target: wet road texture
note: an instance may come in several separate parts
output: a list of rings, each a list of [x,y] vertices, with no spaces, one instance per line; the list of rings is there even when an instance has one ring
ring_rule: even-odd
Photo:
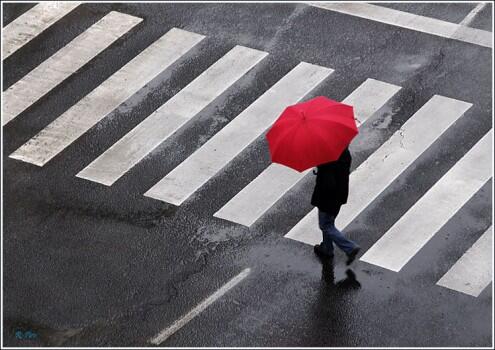
[[[211,216],[271,163],[263,135],[179,208],[142,195],[301,61],[332,68],[336,71],[308,95],[343,99],[369,77],[398,85],[403,88],[362,127],[353,157],[353,170],[368,157],[435,93],[473,103],[473,107],[346,228],[346,234],[367,250],[492,127],[491,49],[300,4],[104,4],[82,4],[4,61],[4,90],[113,9],[143,18],[142,22],[10,123],[3,129],[3,160],[4,346],[50,345],[55,346],[149,346],[149,339],[171,324],[245,268],[252,269],[248,277],[164,342],[163,346],[491,346],[492,312],[491,285],[477,298],[434,285],[491,224],[492,186],[488,181],[398,274],[357,260],[348,270],[343,254],[338,251],[333,264],[322,264],[308,245],[282,237],[309,212],[313,178],[295,187],[250,228]],[[169,138],[110,188],[73,176],[237,44],[262,50],[271,54],[200,113],[194,121]],[[173,26],[207,36],[187,56],[160,75],[42,168],[12,159],[9,155]],[[456,7],[407,8],[447,21],[460,21],[475,5],[460,4]],[[4,26],[30,8],[32,4],[4,4]],[[16,340],[15,330],[32,328],[40,335],[32,340]],[[485,26],[491,13],[483,12],[475,25]]]

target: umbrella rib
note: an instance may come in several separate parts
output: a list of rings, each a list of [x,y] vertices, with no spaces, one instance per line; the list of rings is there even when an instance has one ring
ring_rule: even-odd
[[[321,118],[313,118],[321,122],[336,125],[340,128],[344,128],[348,129],[352,131],[357,131],[357,126],[355,130],[353,126],[338,122],[333,120]]]
[[[327,116],[321,115],[315,115],[311,117],[312,120],[331,121],[336,122],[340,122],[340,120],[347,121],[352,122],[350,121],[355,121],[355,119],[351,117],[346,116],[337,114],[333,114],[335,115],[332,115],[331,119]],[[338,117],[338,120],[332,120],[333,119],[337,119]]]
[[[326,137],[320,133],[321,129],[317,127],[315,127],[313,133],[319,138],[321,143],[324,144],[328,144],[328,142],[331,142],[331,139]],[[338,139],[341,143],[348,143],[347,140],[343,139],[342,135],[339,133],[334,133],[336,134],[332,135],[333,137]]]
[[[310,134],[312,136],[311,140],[317,139],[320,140],[316,142],[312,142],[315,146],[312,147],[318,147],[318,145],[325,144],[327,144],[328,140],[327,139],[324,135],[321,134],[320,129],[316,127],[316,128],[311,129],[309,125],[307,124],[305,124],[305,128],[307,129],[308,134]]]
[[[312,111],[312,114],[316,114],[326,109],[330,109],[330,110],[335,108],[342,107],[348,107],[353,108],[353,106],[340,102],[334,101],[337,103],[333,104],[324,106],[314,111]]]
[[[343,143],[347,143],[347,140],[343,139],[341,134],[340,133],[336,133],[332,136],[338,139]]]
[[[276,153],[279,149],[281,144],[282,145],[284,143],[284,139],[290,135],[296,128],[300,126],[298,123],[296,123],[287,129],[283,134],[278,137],[278,141],[273,147],[272,154],[274,158]],[[278,124],[277,127],[279,126]]]

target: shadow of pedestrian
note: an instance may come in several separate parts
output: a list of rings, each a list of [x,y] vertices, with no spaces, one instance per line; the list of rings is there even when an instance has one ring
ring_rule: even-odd
[[[355,273],[350,269],[345,271],[346,277],[336,281],[335,276],[334,264],[332,260],[322,261],[322,269],[321,280],[319,288],[316,292],[312,313],[308,319],[307,335],[304,339],[304,347],[323,347],[331,345],[334,346],[349,346],[349,341],[355,331],[351,325],[355,324],[356,318],[360,318],[361,314],[356,305],[355,297],[349,292],[360,288],[361,284],[357,281]]]

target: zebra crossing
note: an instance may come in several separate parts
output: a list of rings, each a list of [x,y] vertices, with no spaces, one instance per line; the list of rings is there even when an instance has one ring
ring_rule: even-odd
[[[145,195],[157,199],[179,205],[210,178],[223,168],[230,161],[268,128],[277,118],[286,106],[297,102],[322,81],[331,74],[334,70],[302,62],[246,109],[190,157],[150,189]]]
[[[469,151],[421,198],[362,256],[360,260],[398,272],[457,211],[486,183],[492,175],[491,158],[491,148],[493,134],[491,130]],[[418,222],[419,217],[424,218]],[[463,190],[451,190],[455,188]]]
[[[181,57],[204,38],[204,36],[174,28],[161,37],[81,100],[62,115],[14,152],[10,157],[40,166],[44,165],[100,121],[112,111],[160,73]]]
[[[288,168],[272,162],[270,166],[219,210],[213,216],[238,223],[243,225],[250,226],[257,220],[304,177],[310,170],[300,173]],[[368,79],[342,102],[353,106],[357,120],[356,122],[358,126],[362,124],[393,96],[401,88],[394,85],[372,79]]]
[[[493,226],[491,226],[455,264],[451,268],[437,283],[437,285],[462,292],[469,295],[476,297],[492,282],[493,266],[485,263],[491,259],[493,243]]]
[[[267,53],[241,46],[237,46],[229,52],[145,120],[142,122],[93,162],[80,172],[77,176],[107,185],[111,185],[126,172],[156,147],[189,121],[211,102],[267,55]]]
[[[334,69],[302,61],[186,159],[142,195],[179,206],[216,175],[269,128],[286,106],[302,100],[333,73]],[[154,149],[190,122],[207,106],[271,53],[237,45],[78,173],[77,177],[110,186],[128,172]],[[75,141],[172,64],[187,57],[189,51],[204,39],[204,35],[176,28],[172,28],[42,130],[12,153],[8,157],[42,167],[62,152]],[[491,156],[493,132],[489,132],[460,160],[361,257],[361,261],[398,272],[459,209],[475,193],[492,177]],[[464,114],[472,107],[471,103],[435,94],[404,123],[402,127],[360,165],[350,176],[350,194],[348,204],[343,206],[335,224],[343,230],[383,192]],[[2,126],[21,115],[24,111],[76,71],[141,22],[141,18],[112,11],[13,85],[3,93]],[[298,183],[308,176],[308,171],[300,173],[276,164],[272,164],[213,215],[218,218],[249,227],[262,218],[267,211]],[[438,282],[439,286],[476,296],[491,282],[493,229],[491,227]],[[3,29],[4,59],[76,7],[78,2],[69,6],[37,5]],[[400,86],[369,78],[342,101],[355,107],[358,126],[363,124],[401,90]],[[318,243],[320,239],[316,209],[310,212],[286,234],[286,238],[308,244]],[[419,229],[415,221],[418,216],[430,218]],[[453,193],[448,190],[454,186],[462,189]],[[473,267],[477,274],[468,274]],[[28,19],[36,24],[26,25]]]
[[[136,25],[143,20],[136,17],[112,11],[99,21],[33,70],[3,93],[4,106],[3,111],[3,124],[7,123],[13,119],[76,71]]]
[[[3,59],[8,57],[46,29],[80,5],[80,2],[41,2],[32,9],[28,11],[6,26],[2,29],[3,55]]]

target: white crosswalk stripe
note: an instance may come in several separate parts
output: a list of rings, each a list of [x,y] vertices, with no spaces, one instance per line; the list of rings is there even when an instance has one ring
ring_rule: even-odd
[[[334,71],[326,68],[302,62],[247,108],[231,122],[182,163],[145,193],[146,196],[178,205],[182,203],[212,177],[217,173],[270,126],[276,119],[287,105],[297,102]]]
[[[485,288],[492,282],[493,270],[493,263],[492,259],[493,249],[493,226],[491,226],[474,244],[452,267],[437,283],[438,285],[473,296],[478,297]]]
[[[31,139],[10,155],[10,157],[37,165],[42,166],[68,146],[106,116],[110,112],[130,97],[151,80],[177,60],[204,38],[204,36],[179,29],[173,28],[143,51],[118,71],[44,129],[37,135]]]
[[[489,48],[493,47],[492,32],[466,26],[463,22],[459,24],[397,10],[369,3],[343,2],[338,3],[332,2],[315,2],[310,5],[325,9],[368,19],[392,25],[435,35],[446,38],[449,38],[474,44]]]
[[[218,211],[213,216],[238,223],[249,227],[277,202],[280,198],[300,181],[307,174],[309,170],[301,173],[284,166],[273,163],[248,185],[243,189]],[[353,106],[358,126],[363,123],[391,98],[401,88],[394,85],[372,79],[368,79],[347,97],[342,102]]]
[[[468,152],[421,198],[362,256],[360,260],[394,271],[400,271],[403,267],[434,235],[492,176],[491,157],[492,131],[490,131]]]
[[[198,113],[265,57],[268,53],[240,46],[237,46],[199,76],[192,82],[137,126],[78,174],[77,176],[107,185],[111,185],[161,143],[189,121]]]
[[[60,2],[48,1],[46,2],[41,2],[25,13],[17,18],[2,29],[3,60],[8,57],[57,21],[81,4],[81,2]]]
[[[24,77],[6,90],[3,94],[3,102],[2,125],[6,124],[80,68],[105,49],[112,43],[139,23],[143,19],[113,11],[100,20],[30,72]]]
[[[397,132],[354,171],[350,174],[349,185],[350,192],[348,203],[342,207],[335,223],[338,228],[343,229],[376,198],[410,165],[452,124],[471,107],[469,103],[441,96],[435,95],[411,117]],[[293,227],[285,237],[309,244],[318,244],[321,240],[321,233],[318,227],[317,209],[315,208]],[[431,122],[431,115],[435,115],[435,123]]]

